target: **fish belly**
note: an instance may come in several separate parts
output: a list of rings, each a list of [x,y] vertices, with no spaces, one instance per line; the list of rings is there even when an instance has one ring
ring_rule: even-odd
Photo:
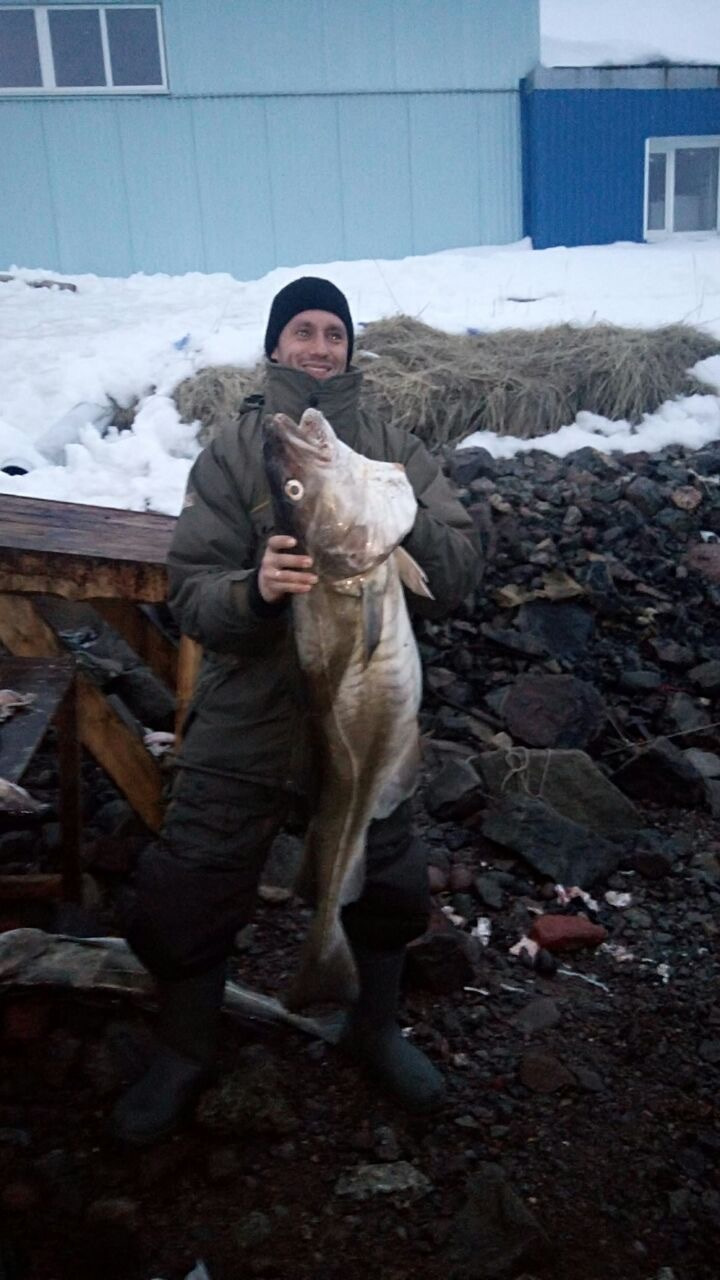
[[[316,912],[302,955],[300,969],[284,1002],[293,1009],[323,1000],[347,1004],[357,997],[357,977],[353,957],[341,923],[341,907],[361,896],[364,880],[366,835],[371,820],[387,816],[415,790],[419,760],[418,712],[421,693],[421,672],[418,652],[397,573],[387,571],[381,636],[369,662],[365,661],[361,617],[356,599],[328,599],[326,610],[315,608],[307,626],[298,627],[298,647],[301,663],[308,672],[310,693],[322,727],[320,796],[307,836],[305,860],[314,888]]]

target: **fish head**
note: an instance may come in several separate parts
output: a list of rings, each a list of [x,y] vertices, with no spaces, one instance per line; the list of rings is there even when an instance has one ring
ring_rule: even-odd
[[[266,420],[263,430],[263,453],[279,531],[294,536],[302,550],[313,558],[314,570],[323,577],[338,580],[369,572],[388,557],[413,526],[417,506],[414,493],[401,464],[370,460],[341,441],[323,414],[317,409],[307,409],[298,424],[282,413]]]

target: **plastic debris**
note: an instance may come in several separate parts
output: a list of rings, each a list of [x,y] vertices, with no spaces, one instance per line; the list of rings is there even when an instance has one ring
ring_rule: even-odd
[[[597,912],[599,909],[599,905],[596,900],[592,898],[590,894],[577,886],[573,886],[566,888],[559,883],[554,886],[558,902],[562,905],[566,905],[575,899],[581,899],[590,911]]]
[[[147,730],[144,735],[143,740],[145,746],[154,757],[159,757],[169,752],[174,748],[175,742],[175,734],[163,731],[153,731]]]
[[[36,695],[31,693],[27,694],[20,694],[10,689],[0,689],[0,722],[9,718],[13,715],[16,710],[28,707],[36,700]]]
[[[398,1161],[391,1164],[372,1164],[360,1165],[341,1175],[335,1187],[335,1192],[338,1196],[347,1197],[357,1201],[362,1201],[375,1196],[399,1193],[416,1197],[423,1196],[432,1190],[432,1185],[425,1175],[408,1162]]]
[[[16,815],[44,814],[49,811],[50,806],[34,799],[26,789],[3,778],[0,778],[0,811]]]
[[[570,969],[562,968],[558,968],[557,974],[564,977],[573,978],[583,981],[590,985],[597,987],[610,994],[611,990],[609,986],[591,975],[586,975]]]
[[[632,903],[632,894],[613,891],[607,891],[604,896],[606,902],[611,906],[620,909],[629,907]]]
[[[488,946],[491,936],[492,928],[490,919],[487,917],[479,917],[471,931],[471,936],[477,938],[480,942],[482,946]]]
[[[511,955],[521,956],[525,953],[533,960],[540,948],[538,943],[527,936],[523,935],[520,940],[509,949]]]
[[[625,963],[633,961],[635,958],[634,953],[620,943],[606,942],[599,947],[599,951],[602,951],[610,955],[619,963]]]

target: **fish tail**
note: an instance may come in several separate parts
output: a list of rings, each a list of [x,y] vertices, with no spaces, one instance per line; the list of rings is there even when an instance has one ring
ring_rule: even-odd
[[[337,914],[328,930],[321,916],[316,917],[304,946],[299,970],[282,1000],[286,1008],[294,1012],[313,1004],[328,1003],[348,1005],[357,1001],[359,990],[357,970],[349,943]]]

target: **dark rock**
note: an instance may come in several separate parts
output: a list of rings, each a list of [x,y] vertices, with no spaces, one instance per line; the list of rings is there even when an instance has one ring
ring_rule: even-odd
[[[713,695],[720,692],[720,660],[712,660],[698,665],[688,672],[688,678],[705,693]]]
[[[617,869],[623,851],[622,846],[593,833],[587,828],[562,816],[544,802],[529,796],[518,794],[496,802],[483,818],[482,831],[486,837],[520,855],[543,875],[551,878],[554,882],[586,888],[598,880],[605,879]]]
[[[476,891],[483,905],[489,908],[498,910],[502,908],[504,897],[503,889],[496,875],[490,873],[480,873],[475,879],[474,883]]]
[[[650,881],[656,881],[662,879],[671,873],[673,863],[665,853],[648,849],[639,848],[624,856],[620,864],[621,868],[635,873]]]
[[[536,641],[550,655],[560,658],[573,658],[585,651],[595,628],[591,614],[581,606],[570,602],[551,602],[538,600],[522,605],[518,614],[518,624],[522,632]]]
[[[476,766],[488,794],[494,797],[521,792],[540,797],[561,815],[604,835],[613,835],[639,826],[641,819],[635,807],[621,791],[608,780],[586,753],[580,751],[526,750],[522,754],[516,750],[511,752],[500,751],[486,752],[476,758]]]
[[[406,974],[408,983],[427,988],[440,994],[456,991],[473,981],[475,974],[474,963],[476,952],[472,939],[451,923],[441,912],[431,918],[430,927],[423,936],[410,944],[406,954]]]
[[[668,739],[660,738],[646,748],[640,750],[636,756],[613,774],[613,782],[636,801],[663,804],[677,804],[685,806],[701,803],[704,797],[704,780],[698,770],[687,760],[682,751]]]
[[[652,517],[662,510],[666,502],[665,494],[661,486],[642,476],[635,476],[626,488],[625,495],[644,515]]]
[[[455,449],[450,459],[451,476],[455,484],[461,487],[468,487],[473,480],[482,477],[494,477],[496,472],[496,463],[489,451],[483,448],[472,448]]]
[[[485,804],[480,778],[470,761],[459,759],[452,759],[432,778],[426,789],[425,800],[429,812],[435,817],[441,820],[466,818],[479,811]]]
[[[0,834],[0,864],[31,857],[36,849],[38,841],[37,834],[31,830],[11,830]]]
[[[267,1242],[271,1238],[273,1231],[272,1223],[270,1217],[261,1211],[252,1211],[244,1216],[240,1221],[232,1224],[231,1230],[235,1245],[243,1253],[252,1252]]]
[[[573,676],[558,675],[527,674],[519,677],[511,687],[503,705],[503,715],[508,732],[515,738],[530,746],[564,748],[585,747],[597,737],[605,722],[606,714],[604,702],[594,686]]]
[[[554,1000],[544,997],[539,997],[530,1001],[512,1020],[512,1024],[524,1034],[528,1035],[557,1026],[562,1018],[557,1004]]]
[[[645,669],[623,671],[619,679],[620,688],[626,692],[633,693],[653,692],[659,688],[663,682],[663,678],[659,672]]]
[[[558,962],[555,956],[549,951],[541,947],[537,952],[534,958],[533,966],[536,972],[545,977],[553,977],[557,971]]]
[[[444,1250],[443,1271],[448,1280],[507,1280],[518,1275],[523,1268],[543,1263],[550,1254],[549,1241],[542,1227],[508,1182],[501,1166],[483,1163],[468,1184],[468,1199],[451,1222]]]
[[[691,744],[694,740],[703,741],[703,731],[707,729],[711,722],[711,718],[703,708],[699,707],[691,696],[683,692],[676,692],[667,704],[665,720],[671,731],[682,734],[684,744]]]
[[[250,1134],[285,1136],[298,1130],[299,1121],[285,1093],[277,1066],[268,1052],[260,1049],[256,1052],[253,1047],[238,1054],[240,1061],[237,1069],[221,1079],[218,1085],[208,1090],[201,1099],[197,1114],[199,1122],[214,1132],[241,1137]]]
[[[522,1058],[519,1075],[521,1083],[533,1092],[542,1093],[549,1093],[572,1086],[576,1081],[572,1073],[556,1056],[541,1050],[529,1050]]]
[[[659,661],[669,666],[682,668],[691,667],[695,660],[695,654],[693,650],[672,640],[658,639],[650,639],[650,645]]]
[[[622,598],[615,584],[610,567],[605,559],[592,560],[577,577],[583,587],[587,598],[597,612],[603,616],[611,617],[621,611],[623,606]]]
[[[502,648],[525,657],[544,657],[547,653],[544,642],[532,635],[512,629],[501,629],[482,622],[480,630],[483,637]]]
[[[685,557],[685,562],[690,569],[707,581],[714,584],[720,584],[720,543],[700,543],[692,547]]]
[[[292,889],[296,882],[302,861],[304,844],[302,840],[288,832],[281,832],[274,841],[262,872],[262,884],[283,889]]]
[[[714,753],[691,747],[682,752],[687,761],[707,779],[720,778],[720,756]]]

